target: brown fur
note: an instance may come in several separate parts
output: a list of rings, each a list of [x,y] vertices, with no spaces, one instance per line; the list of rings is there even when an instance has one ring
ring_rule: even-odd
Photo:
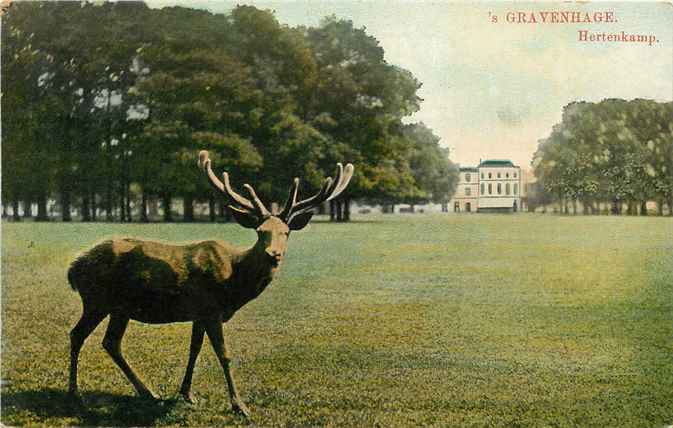
[[[244,251],[234,248],[222,241],[208,241],[182,246],[125,238],[106,241],[96,246],[73,262],[68,274],[71,286],[80,293],[85,307],[92,306],[110,313],[120,311],[128,313],[132,319],[148,323],[190,321],[210,316],[219,311],[224,312],[233,307],[240,307],[247,303],[236,298],[242,294],[235,286],[245,286],[233,276],[235,264],[253,250]]]
[[[285,254],[290,230],[301,230],[311,219],[313,207],[337,195],[345,189],[354,170],[350,163],[344,168],[338,163],[336,180],[327,177],[318,195],[297,202],[298,179],[294,180],[286,206],[281,213],[272,216],[250,186],[244,185],[252,200],[243,197],[232,191],[227,173],[223,174],[224,183],[212,171],[207,151],[200,151],[199,164],[215,188],[225,193],[232,204],[228,206],[240,226],[256,229],[258,236],[257,244],[246,250],[235,248],[224,242],[214,240],[184,245],[175,245],[130,238],[113,239],[100,243],[74,261],[67,274],[72,289],[78,291],[83,303],[83,315],[70,333],[71,347],[69,394],[77,398],[77,370],[79,353],[84,342],[102,320],[109,316],[110,320],[102,345],[141,397],[156,397],[127,363],[121,352],[121,342],[130,319],[146,323],[193,322],[189,358],[180,392],[188,402],[194,401],[191,392],[192,374],[206,333],[223,369],[233,409],[247,416],[249,411],[239,396],[230,368],[230,358],[223,336],[222,323],[228,321],[237,310],[259,295],[270,283]]]
[[[110,314],[111,318],[104,345],[141,396],[154,396],[128,365],[121,355],[121,339],[129,319],[150,323],[194,322],[193,337],[203,339],[203,333],[208,331],[216,347],[221,339],[221,348],[215,348],[223,363],[233,406],[244,414],[248,412],[237,394],[230,371],[228,358],[221,333],[221,323],[229,320],[237,310],[256,297],[268,286],[278,269],[286,249],[289,227],[276,217],[269,217],[257,228],[258,242],[247,250],[236,248],[222,241],[213,240],[184,245],[176,245],[130,238],[121,238],[104,241],[82,255],[73,262],[68,272],[70,286],[80,294],[83,304],[83,316],[71,333],[71,371],[70,394],[77,395],[77,362],[79,351],[85,339],[102,320]],[[192,401],[190,390],[192,373],[198,352],[193,342],[190,352],[190,360],[181,391],[187,400]]]

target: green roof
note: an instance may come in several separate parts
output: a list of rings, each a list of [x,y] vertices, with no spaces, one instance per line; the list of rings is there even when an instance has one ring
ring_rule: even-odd
[[[502,160],[494,159],[492,160],[488,160],[482,161],[479,165],[480,169],[482,167],[517,167],[509,160]]]

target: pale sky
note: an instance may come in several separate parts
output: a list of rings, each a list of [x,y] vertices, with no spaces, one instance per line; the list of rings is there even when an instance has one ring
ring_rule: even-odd
[[[387,61],[411,71],[423,85],[419,93],[424,100],[419,111],[408,121],[422,121],[441,137],[440,144],[451,148],[451,159],[465,166],[474,165],[484,158],[510,159],[521,167],[528,167],[538,139],[546,137],[554,124],[560,121],[563,105],[576,100],[597,101],[607,98],[647,98],[662,101],[673,101],[673,5],[661,2],[621,3],[604,2],[592,3],[548,2],[544,3],[498,2],[463,3],[404,1],[239,1],[234,2],[210,1],[148,1],[151,7],[175,5],[204,8],[214,12],[228,12],[238,3],[274,10],[279,21],[290,26],[302,25],[317,26],[323,17],[330,15],[352,20],[356,27],[366,27],[367,32],[378,39],[385,52]],[[545,11],[614,12],[616,23],[566,24],[510,24],[505,22],[507,12],[531,12]],[[656,43],[580,42],[578,31],[655,35]],[[499,17],[499,24],[490,23],[489,12]]]

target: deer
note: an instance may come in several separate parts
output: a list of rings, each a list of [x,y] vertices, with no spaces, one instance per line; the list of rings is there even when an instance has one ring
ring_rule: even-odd
[[[240,397],[232,372],[230,353],[225,342],[223,326],[237,311],[264,291],[277,273],[286,253],[290,232],[302,230],[311,219],[317,206],[340,195],[347,187],[353,174],[353,164],[337,164],[335,178],[325,178],[317,194],[298,201],[299,178],[294,178],[285,204],[280,212],[270,212],[258,197],[253,187],[248,184],[243,185],[250,198],[245,197],[233,190],[226,171],[220,180],[213,171],[208,151],[202,150],[198,156],[198,165],[213,187],[227,198],[227,206],[236,222],[243,227],[257,230],[257,240],[252,247],[240,249],[220,240],[211,240],[183,245],[178,245],[132,238],[116,238],[99,243],[76,259],[70,266],[67,276],[72,289],[78,292],[82,302],[82,315],[70,333],[69,397],[82,405],[77,382],[79,353],[86,339],[105,318],[109,319],[102,346],[122,372],[140,397],[151,399],[159,398],[134,371],[122,354],[122,340],[130,320],[153,324],[192,322],[188,361],[179,393],[186,402],[197,402],[191,392],[192,375],[206,334],[223,371],[233,412],[250,417],[249,409]]]

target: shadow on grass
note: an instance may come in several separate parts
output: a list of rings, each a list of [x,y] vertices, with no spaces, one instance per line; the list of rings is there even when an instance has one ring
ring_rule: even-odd
[[[2,393],[2,401],[3,423],[12,418],[11,414],[27,411],[33,414],[42,420],[49,418],[77,418],[81,421],[76,425],[93,426],[152,426],[158,420],[170,412],[178,402],[177,397],[165,400],[150,400],[132,396],[128,396],[99,392],[82,392],[82,398],[84,405],[78,405],[69,398],[66,391],[54,389],[43,389],[32,391],[6,392]]]

